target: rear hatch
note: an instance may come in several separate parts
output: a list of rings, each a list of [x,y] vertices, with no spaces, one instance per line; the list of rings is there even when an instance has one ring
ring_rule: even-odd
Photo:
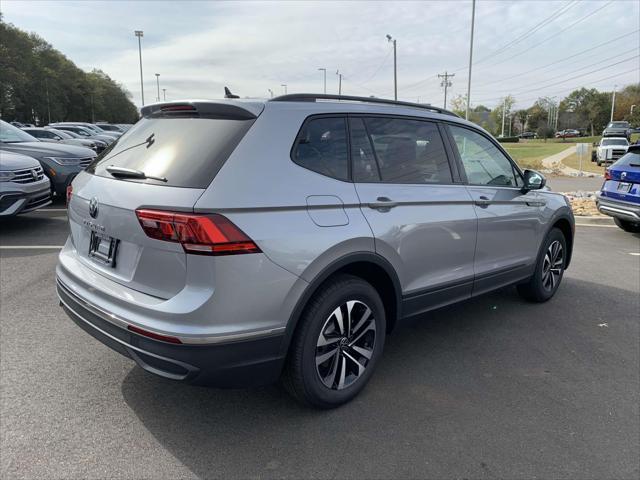
[[[152,238],[143,231],[136,211],[141,209],[168,212],[193,212],[194,205],[251,126],[262,109],[254,104],[245,106],[223,101],[219,103],[201,102],[158,104],[143,109],[143,118],[105,151],[82,173],[73,181],[73,190],[69,205],[69,218],[72,241],[83,264],[107,278],[138,291],[161,298],[170,298],[184,288],[187,275],[187,256],[181,244]],[[134,175],[118,175],[118,169],[138,172]],[[146,178],[138,176],[142,171]]]
[[[640,203],[640,146],[633,145],[626,154],[610,167],[608,168],[605,182],[602,191],[603,196],[607,197],[636,203]]]

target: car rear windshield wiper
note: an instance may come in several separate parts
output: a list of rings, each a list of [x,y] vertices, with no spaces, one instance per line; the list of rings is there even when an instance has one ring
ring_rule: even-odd
[[[111,165],[106,167],[106,170],[113,176],[117,178],[127,178],[146,179],[150,179],[159,181],[163,182],[167,182],[167,179],[164,177],[159,177],[146,175],[143,171],[121,167]]]

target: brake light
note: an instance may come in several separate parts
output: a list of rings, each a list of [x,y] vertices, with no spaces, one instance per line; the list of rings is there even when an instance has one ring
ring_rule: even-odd
[[[175,344],[180,344],[182,343],[179,338],[159,334],[152,332],[147,331],[138,327],[132,325],[128,325],[127,329],[133,332],[153,339]]]
[[[73,188],[71,184],[66,187],[66,205],[69,205],[72,195],[73,191]]]
[[[611,174],[609,170],[610,169],[605,169],[604,177],[605,181],[607,180],[611,180]]]
[[[219,214],[201,215],[159,211],[155,210],[139,209],[136,214],[142,228],[148,237],[159,240],[180,243],[187,253],[206,255],[226,255],[256,253],[262,252],[258,246],[243,232],[229,220],[225,217]]]
[[[195,107],[191,105],[171,105],[167,106],[164,106],[159,109],[163,112],[180,111],[196,111]]]

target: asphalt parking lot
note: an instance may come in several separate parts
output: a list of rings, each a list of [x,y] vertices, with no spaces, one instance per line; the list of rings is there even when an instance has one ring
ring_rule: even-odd
[[[322,412],[305,409],[295,403],[277,386],[248,390],[218,390],[173,383],[148,374],[75,327],[58,306],[53,280],[57,249],[66,240],[66,215],[61,205],[0,223],[0,477],[9,478],[484,478],[637,478],[640,474],[640,346],[640,237],[609,226],[578,226],[573,262],[556,297],[544,305],[524,303],[511,288],[412,320],[389,337],[383,360],[370,384],[355,401],[337,410]]]

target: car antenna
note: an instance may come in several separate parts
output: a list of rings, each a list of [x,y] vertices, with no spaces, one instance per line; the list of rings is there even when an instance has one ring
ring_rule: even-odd
[[[225,98],[230,99],[236,99],[241,98],[237,95],[234,95],[229,89],[229,88],[225,86],[224,88],[225,94]]]

